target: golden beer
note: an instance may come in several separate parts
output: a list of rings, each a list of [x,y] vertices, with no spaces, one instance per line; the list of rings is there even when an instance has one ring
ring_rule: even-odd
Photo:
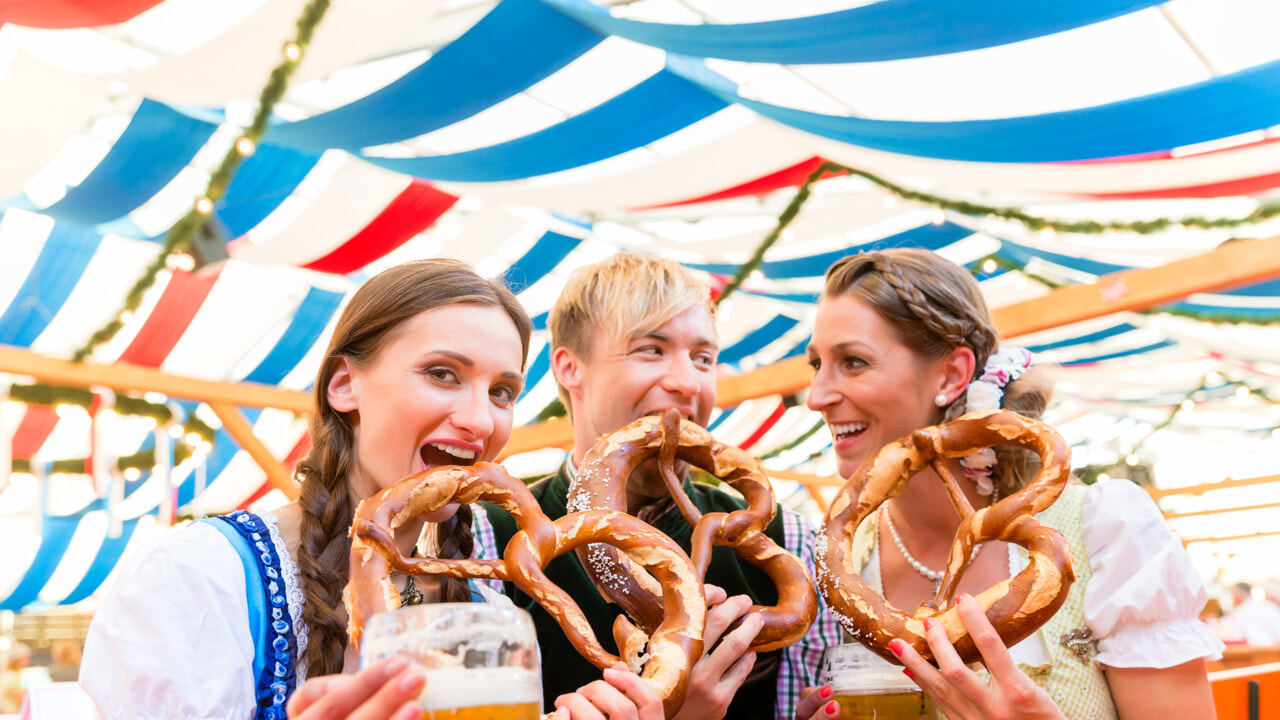
[[[890,690],[885,692],[856,694],[849,694],[836,691],[833,698],[841,706],[841,720],[936,720],[938,716],[933,702],[921,691]]]
[[[841,720],[939,720],[940,716],[931,699],[910,679],[903,674],[902,668],[889,663],[858,643],[828,646],[824,652],[818,682],[832,687],[834,699],[842,708]]]

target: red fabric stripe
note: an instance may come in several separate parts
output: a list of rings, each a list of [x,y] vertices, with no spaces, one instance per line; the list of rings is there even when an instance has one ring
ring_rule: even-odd
[[[219,277],[220,270],[194,274],[181,271],[175,271],[156,306],[137,335],[116,362],[153,367],[159,367],[185,332]]]
[[[54,29],[92,27],[117,24],[128,20],[159,4],[161,0],[0,0],[0,23],[11,23],[28,27]]]
[[[773,428],[786,412],[786,405],[780,401],[776,409],[753,434],[739,445],[742,450],[748,450],[762,438],[769,430]]]
[[[347,274],[363,267],[392,251],[428,227],[456,202],[458,198],[443,192],[420,180],[415,180],[363,229],[332,252],[303,266],[309,269],[336,274]]]
[[[1211,198],[1259,194],[1280,187],[1280,172],[1266,175],[1208,184],[1177,188],[1136,192],[1092,194],[1081,196],[1096,199],[1117,200],[1132,199],[1189,198]]]
[[[59,418],[53,406],[27,405],[26,412],[19,425],[12,440],[12,457],[20,459],[31,459],[40,449],[58,422]]]
[[[813,157],[798,164],[779,171],[724,190],[694,198],[676,202],[652,206],[653,208],[678,206],[746,196],[760,196],[781,188],[800,186],[825,160],[820,157]],[[845,174],[837,172],[824,174],[824,178]]]

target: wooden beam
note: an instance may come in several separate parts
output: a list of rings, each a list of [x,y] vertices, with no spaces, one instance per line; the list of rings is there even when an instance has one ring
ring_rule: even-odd
[[[1269,238],[1231,241],[1210,252],[1152,268],[1130,270],[1103,276],[1095,284],[1070,286],[1057,289],[1042,297],[992,310],[992,316],[1003,337],[1012,337],[1061,326],[1121,311],[1143,310],[1193,294],[1231,288],[1280,277],[1280,236]]]
[[[1161,489],[1150,486],[1144,486],[1148,493],[1156,500],[1175,495],[1199,495],[1210,491],[1267,484],[1280,482],[1280,475],[1271,475],[1252,478],[1240,479],[1229,479],[1213,482],[1203,483],[1186,487]]]
[[[262,443],[254,433],[251,425],[236,406],[220,402],[208,402],[209,407],[215,412],[228,432],[266,473],[271,484],[284,493],[290,501],[297,500],[299,493],[299,489],[291,474]]]
[[[1274,508],[1280,507],[1280,502],[1264,503],[1203,510],[1179,513],[1169,512],[1164,512],[1164,517],[1169,520],[1236,512]]]
[[[0,372],[29,376],[45,383],[86,387],[103,386],[119,391],[156,392],[175,397],[212,403],[217,402],[231,405],[282,409],[301,414],[311,413],[312,399],[309,393],[281,389],[256,383],[207,381],[173,375],[151,368],[121,363],[106,365],[90,363],[77,363],[42,356],[24,349],[0,345]]]
[[[782,470],[766,470],[765,474],[771,477],[793,481],[811,487],[842,487],[846,481],[836,476],[821,476]]]
[[[545,421],[513,429],[511,436],[499,456],[498,461],[515,454],[540,449],[554,447],[564,449],[571,449],[574,441],[572,426],[566,418],[555,418]]]
[[[1238,540],[1257,539],[1280,536],[1280,531],[1274,531],[1270,532],[1262,532],[1250,534],[1216,537],[1183,538],[1182,542],[1184,546],[1196,543],[1217,543]]]

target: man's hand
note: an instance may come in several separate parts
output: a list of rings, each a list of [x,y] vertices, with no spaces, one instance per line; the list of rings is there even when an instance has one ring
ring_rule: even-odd
[[[743,620],[738,628],[721,638],[728,626],[746,614],[752,605],[751,599],[744,595],[727,598],[724,589],[708,584],[704,587],[709,609],[704,637],[706,651],[715,648],[698,660],[692,669],[685,701],[675,718],[679,720],[718,720],[726,715],[728,706],[754,666],[756,653],[746,651],[761,629],[764,621],[757,615],[752,615]]]
[[[417,701],[426,683],[422,675],[408,668],[408,663],[404,659],[392,658],[374,665],[353,675],[327,675],[308,679],[291,697],[287,706],[288,717],[294,720],[419,720],[423,711]]]

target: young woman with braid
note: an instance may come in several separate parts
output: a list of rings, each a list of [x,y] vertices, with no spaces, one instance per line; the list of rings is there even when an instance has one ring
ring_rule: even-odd
[[[1026,553],[1019,547],[995,541],[981,545],[960,584],[956,602],[961,618],[983,652],[983,672],[962,665],[938,622],[926,631],[938,664],[935,668],[900,640],[891,644],[911,675],[950,720],[989,718],[1155,719],[1215,717],[1204,661],[1220,656],[1221,644],[1196,617],[1207,596],[1203,583],[1148,495],[1127,480],[1087,486],[1074,484],[1038,519],[1058,529],[1070,543],[1077,579],[1062,609],[1044,627],[1012,648],[1004,647],[972,597],[1026,567]],[[814,372],[807,405],[822,414],[831,430],[840,474],[846,477],[883,446],[920,428],[951,420],[970,410],[1002,408],[1039,419],[1052,389],[1041,368],[1030,368],[1030,354],[1019,348],[997,349],[997,335],[976,281],[964,269],[927,250],[897,249],[845,257],[828,270],[808,354]],[[918,474],[854,534],[851,559],[861,564],[863,578],[897,608],[914,608],[933,596],[960,520],[933,470]],[[1033,454],[999,446],[951,462],[973,507],[985,507],[1031,480],[1038,462]],[[796,717],[834,719],[841,714],[829,687],[806,689]]]
[[[509,437],[530,338],[530,320],[508,288],[455,261],[431,260],[403,264],[373,277],[356,292],[337,323],[314,387],[316,407],[310,421],[311,450],[297,468],[301,497],[271,513],[238,513],[190,524],[126,559],[111,592],[95,616],[86,644],[80,680],[104,718],[268,719],[322,720],[342,718],[417,720],[424,678],[397,659],[355,672],[359,660],[349,643],[341,594],[347,582],[350,525],[357,503],[408,475],[439,465],[492,461]],[[606,671],[605,678],[566,697],[564,716],[588,720],[661,717],[661,702],[634,674]],[[402,553],[425,552],[444,557],[471,556],[471,508],[451,506],[399,529],[395,538]],[[463,581],[406,583],[405,576],[393,577],[406,602],[486,600],[495,592]]]

